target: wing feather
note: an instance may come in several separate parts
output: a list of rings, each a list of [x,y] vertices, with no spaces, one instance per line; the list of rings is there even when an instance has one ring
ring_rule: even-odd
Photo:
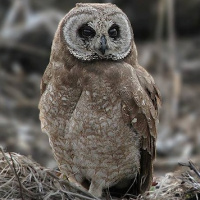
[[[48,84],[52,76],[51,69],[52,71],[52,69],[50,62],[46,69],[41,80],[40,87],[40,93],[41,97],[42,95],[46,89],[46,87]]]
[[[159,108],[161,103],[160,93],[156,86],[152,77],[148,73],[145,69],[140,66],[137,66],[132,69],[131,75],[126,73],[122,76],[123,88],[124,90],[122,95],[123,109],[124,120],[128,123],[130,123],[133,128],[139,135],[141,139],[140,148],[141,153],[140,164],[140,172],[137,178],[136,188],[139,193],[142,193],[149,189],[152,181],[152,177],[153,169],[152,163],[155,157],[155,145],[157,134],[157,125],[159,112]],[[124,80],[125,76],[127,78]]]

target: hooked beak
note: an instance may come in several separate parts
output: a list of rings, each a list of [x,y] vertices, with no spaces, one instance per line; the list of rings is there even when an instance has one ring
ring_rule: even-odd
[[[107,41],[104,35],[103,35],[100,40],[100,46],[99,51],[104,55],[107,48]]]

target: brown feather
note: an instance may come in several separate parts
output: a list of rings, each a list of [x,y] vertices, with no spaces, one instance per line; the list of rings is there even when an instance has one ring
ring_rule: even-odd
[[[141,151],[140,166],[140,172],[137,177],[137,182],[136,186],[139,193],[142,193],[150,187],[152,180],[153,166],[152,164],[155,157],[155,142],[157,135],[156,122],[158,118],[160,103],[160,94],[158,90],[155,85],[153,78],[149,75],[147,71],[138,65],[136,65],[133,70],[132,77],[132,85],[130,85],[130,80],[123,81],[123,85],[126,85],[126,90],[122,91],[123,100],[124,106],[124,119],[127,123],[131,123],[134,130],[140,135],[141,139],[141,148],[140,153]]]

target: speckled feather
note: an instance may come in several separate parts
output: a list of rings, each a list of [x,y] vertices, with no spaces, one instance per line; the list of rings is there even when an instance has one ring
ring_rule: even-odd
[[[66,45],[63,29],[69,16],[69,13],[60,23],[56,32],[52,46],[52,50],[49,64],[43,76],[41,84],[41,99],[39,104],[41,125],[43,132],[48,134],[53,153],[60,169],[67,177],[71,177],[81,184],[86,179],[91,182],[89,191],[96,196],[101,196],[102,189],[108,188],[125,179],[136,180],[133,189],[132,193],[141,193],[149,189],[152,181],[152,163],[155,157],[155,144],[157,133],[158,110],[160,105],[160,95],[152,77],[137,63],[137,52],[133,39],[131,42],[131,50],[124,59],[119,59],[116,61],[106,59],[102,59],[89,62],[85,62],[75,57]],[[83,9],[88,6],[103,9],[107,7],[120,10],[111,4],[78,4],[77,7]]]

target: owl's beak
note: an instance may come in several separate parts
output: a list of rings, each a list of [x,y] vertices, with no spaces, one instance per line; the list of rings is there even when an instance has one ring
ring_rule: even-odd
[[[100,40],[100,46],[99,51],[104,55],[107,48],[107,41],[104,35],[103,35]]]

